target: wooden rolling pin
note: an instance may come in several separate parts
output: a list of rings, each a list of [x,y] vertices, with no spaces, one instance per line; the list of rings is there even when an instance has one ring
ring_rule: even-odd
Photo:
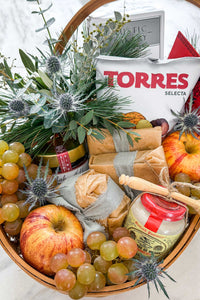
[[[160,186],[157,185],[143,179],[136,177],[130,177],[123,174],[122,174],[119,179],[119,183],[122,185],[128,185],[130,188],[142,191],[151,193],[155,193],[164,196],[168,196],[169,192],[167,188]],[[173,199],[177,200],[195,209],[195,210],[200,216],[200,200],[195,200],[180,193],[176,192],[171,192],[170,195]]]

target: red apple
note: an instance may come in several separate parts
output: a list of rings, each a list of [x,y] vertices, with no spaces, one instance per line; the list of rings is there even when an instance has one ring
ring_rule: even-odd
[[[34,210],[28,215],[23,224],[20,235],[20,243],[21,251],[25,261],[42,273],[49,275],[54,275],[50,268],[50,261],[53,256],[58,253],[66,253],[73,248],[83,248],[83,231],[80,223],[76,217],[67,209],[65,207],[53,205],[45,205]]]
[[[190,134],[186,134],[188,135],[183,134],[179,140],[179,133],[181,133],[177,131],[172,133],[164,139],[163,144],[162,143],[164,149],[167,163],[168,164],[170,177],[174,180],[175,175],[179,173],[184,173],[188,174],[191,180],[200,181],[200,136],[196,135],[197,138],[195,138]]]

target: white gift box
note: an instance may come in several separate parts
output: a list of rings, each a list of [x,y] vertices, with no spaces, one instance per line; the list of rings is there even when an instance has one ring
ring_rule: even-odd
[[[147,58],[126,58],[107,56],[99,56],[97,59],[96,68],[97,80],[108,78],[108,85],[115,87],[114,91],[121,97],[127,97],[131,99],[130,105],[126,106],[123,112],[137,111],[141,113],[150,121],[159,118],[165,118],[169,123],[171,129],[174,117],[169,109],[173,109],[176,113],[182,110],[184,104],[200,76],[200,57],[190,57],[166,60],[151,60]]]

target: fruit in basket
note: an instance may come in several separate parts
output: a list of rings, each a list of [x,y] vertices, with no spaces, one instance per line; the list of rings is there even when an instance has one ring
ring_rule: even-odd
[[[78,268],[77,273],[77,279],[81,284],[88,285],[92,283],[94,281],[96,272],[94,266],[90,264],[86,263],[83,264]]]
[[[62,269],[58,271],[55,276],[54,279],[56,286],[59,290],[66,291],[67,291],[71,290],[74,286],[76,282],[76,278],[75,274],[71,271],[67,269]]]
[[[160,126],[161,126],[162,136],[162,137],[166,136],[167,133],[169,129],[169,125],[167,120],[163,118],[157,118],[159,119],[152,120],[151,123],[153,127]]]
[[[137,244],[136,243],[134,239],[130,237],[123,237],[119,239],[117,243],[117,250],[119,254],[119,256],[125,259],[129,259],[135,256],[138,250]]]
[[[106,284],[106,279],[104,275],[103,274],[103,273],[96,271],[95,276],[95,278],[93,282],[88,286],[88,290],[89,292],[93,292],[98,291],[104,288]]]
[[[9,149],[9,147],[7,143],[5,141],[1,140],[0,141],[0,155],[4,155],[2,154]]]
[[[167,163],[168,164],[170,177],[174,180],[176,174],[181,173],[185,173],[189,176],[191,180],[198,181],[200,180],[200,137],[195,133],[195,137],[191,134],[182,134],[181,138],[179,138],[181,132],[177,131],[172,133],[165,138],[163,142],[163,146]]]
[[[128,277],[128,275],[127,275],[129,272],[126,266],[122,263],[115,263],[117,264],[113,264],[108,270],[108,279],[114,284],[121,284],[127,281]]]
[[[14,151],[18,153],[19,156],[20,154],[25,152],[25,148],[24,145],[19,142],[14,142],[10,144],[9,145],[9,149]]]
[[[117,247],[117,243],[111,240],[105,242],[101,245],[100,250],[100,254],[103,259],[107,261],[109,261],[113,260],[118,257],[119,253],[118,255]]]
[[[23,224],[20,235],[20,246],[22,254],[25,260],[31,265],[41,272],[48,275],[54,274],[50,268],[50,261],[53,256],[58,253],[65,253],[65,254],[73,248],[83,248],[83,231],[79,221],[69,210],[62,206],[50,205],[45,205],[34,210],[28,215]]]
[[[175,182],[191,183],[191,180],[188,174],[183,173],[180,173],[176,174],[174,178]],[[177,185],[176,188],[179,192],[187,196],[190,196],[191,190],[190,192],[190,187],[185,185],[186,186],[182,185]]]
[[[9,162],[11,163],[7,163],[3,164],[2,169],[2,175],[5,179],[10,180],[16,179],[18,177],[19,173],[19,168],[17,164],[13,163]]]
[[[129,237],[131,236],[129,230],[125,227],[118,227],[113,231],[113,235],[112,233],[114,241],[118,242],[119,239],[126,236]]]
[[[145,120],[141,120],[137,123],[136,128],[137,129],[148,128],[152,128],[153,127],[151,123],[149,122],[151,121]]]
[[[87,286],[80,283],[79,282],[78,280],[77,280],[73,288],[69,291],[68,296],[73,299],[79,299],[85,296],[88,290],[88,287]]]
[[[50,269],[55,273],[62,269],[66,269],[68,266],[67,255],[63,253],[58,253],[56,254],[51,258],[50,263]]]
[[[140,120],[145,120],[145,118],[141,113],[137,112],[130,112],[125,114],[124,115],[124,120],[129,122],[133,124],[133,128],[135,128],[135,127]]]
[[[102,243],[106,241],[106,237],[104,233],[97,231],[90,233],[87,238],[87,244],[90,249],[95,250],[99,250]]]
[[[72,267],[76,268],[83,264],[85,262],[86,258],[86,254],[83,249],[78,248],[74,248],[70,250],[67,254],[67,258],[68,264]]]

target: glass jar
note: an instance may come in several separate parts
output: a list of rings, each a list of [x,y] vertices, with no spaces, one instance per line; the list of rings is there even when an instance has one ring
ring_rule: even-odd
[[[129,230],[133,238],[136,240],[139,250],[143,255],[150,256],[152,251],[155,256],[161,258],[167,254],[171,249],[177,241],[183,232],[186,226],[186,208],[174,202],[168,202],[165,198],[148,193],[142,193],[136,200],[132,205],[126,218],[125,225]]]

